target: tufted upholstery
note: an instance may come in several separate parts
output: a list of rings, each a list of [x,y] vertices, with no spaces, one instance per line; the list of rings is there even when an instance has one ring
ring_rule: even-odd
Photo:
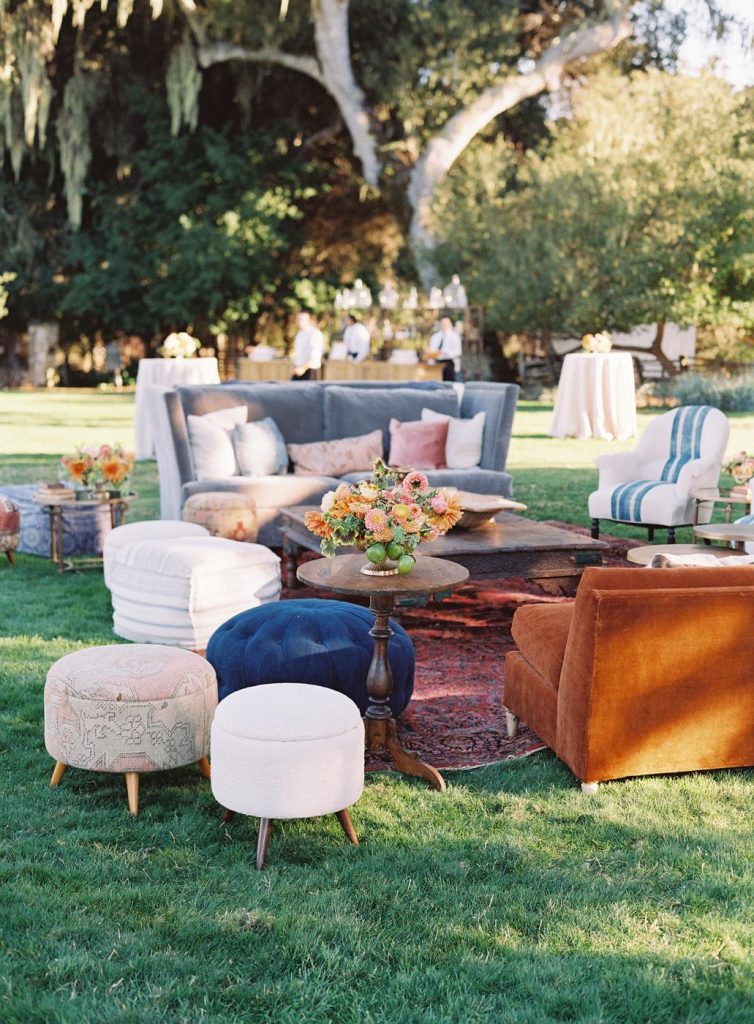
[[[373,639],[368,633],[374,623],[374,616],[365,608],[340,601],[309,599],[298,599],[268,604],[239,614],[222,625],[212,636],[207,647],[207,657],[217,673],[220,701],[236,691],[262,684],[295,681],[334,689],[347,696],[364,712],[368,703],[366,680],[373,650]],[[403,628],[391,619],[393,636],[388,647],[394,682],[390,703],[394,715],[400,714],[408,704],[413,690],[415,660],[412,642]]]

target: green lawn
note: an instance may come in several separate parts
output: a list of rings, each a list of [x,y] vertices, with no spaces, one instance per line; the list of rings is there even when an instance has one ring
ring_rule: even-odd
[[[449,775],[445,795],[390,774],[371,775],[352,817],[363,840],[359,848],[348,847],[334,819],[281,823],[274,833],[265,873],[254,872],[255,822],[241,818],[224,829],[206,783],[194,768],[144,777],[138,819],[128,815],[122,778],[70,770],[57,791],[46,787],[53,762],[44,750],[42,693],[47,667],[65,652],[112,640],[109,597],[98,572],[58,576],[46,560],[21,556],[15,569],[0,560],[0,745],[4,755],[1,821],[0,1018],[4,1024],[107,1024],[111,1022],[223,1022],[453,1024],[536,1022],[749,1024],[754,1018],[754,770],[632,780],[604,785],[595,798],[584,798],[570,772],[548,753],[497,767]],[[56,455],[78,441],[130,441],[131,395],[0,393],[0,481],[54,478]],[[510,462],[518,493],[536,517],[585,522],[595,454],[630,446],[547,438],[550,410],[527,402],[519,411]],[[136,473],[140,518],[157,513],[155,465],[141,463]],[[730,451],[750,446],[754,417],[736,417]]]

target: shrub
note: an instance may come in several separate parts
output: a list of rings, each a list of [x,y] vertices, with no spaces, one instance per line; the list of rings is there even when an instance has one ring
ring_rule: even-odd
[[[743,411],[748,412],[754,411],[754,374],[744,374],[732,377],[721,373],[710,374],[694,373],[685,373],[674,379],[669,389],[671,394],[683,405],[710,405],[727,412]]]

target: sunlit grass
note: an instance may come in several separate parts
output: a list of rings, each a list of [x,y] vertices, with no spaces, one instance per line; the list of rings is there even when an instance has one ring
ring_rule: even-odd
[[[121,777],[71,770],[54,792],[46,787],[52,765],[43,743],[43,685],[48,665],[68,651],[112,641],[110,599],[98,571],[59,576],[47,560],[22,555],[14,569],[0,559],[0,745],[4,777],[0,809],[0,1020],[13,1024],[131,1024],[135,1022],[230,1022],[410,1024],[544,1024],[571,1021],[593,1024],[748,1024],[754,1017],[754,770],[636,779],[603,786],[595,799],[584,798],[569,771],[549,753],[471,772],[449,773],[445,795],[391,774],[371,775],[353,815],[363,845],[350,848],[333,819],[283,822],[275,827],[266,872],[254,871],[255,822],[242,818],[223,828],[208,785],[193,767],[143,778],[139,818],[129,816]],[[49,394],[0,394],[0,481],[53,478],[58,454],[78,441],[131,440],[132,396]],[[584,501],[596,478],[592,460],[601,451],[631,446],[549,439],[549,411],[527,403],[518,413],[509,463],[517,491],[535,516],[585,522]],[[156,515],[157,491],[154,463],[137,465],[138,516]],[[754,418],[739,417],[731,451],[745,446]]]

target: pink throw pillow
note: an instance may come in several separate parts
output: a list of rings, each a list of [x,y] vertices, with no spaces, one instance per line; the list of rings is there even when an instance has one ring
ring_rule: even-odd
[[[382,456],[382,431],[377,429],[368,434],[355,437],[301,444],[288,444],[287,448],[294,467],[294,474],[304,476],[313,475],[339,477],[351,472],[369,472],[375,459]]]
[[[389,425],[390,443],[389,465],[417,469],[435,469],[446,468],[446,445],[449,421],[412,421],[402,422],[392,418]]]

